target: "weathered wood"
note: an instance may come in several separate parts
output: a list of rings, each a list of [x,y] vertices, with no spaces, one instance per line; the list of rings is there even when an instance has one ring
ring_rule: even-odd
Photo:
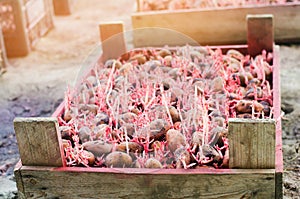
[[[134,45],[137,47],[148,46],[152,44],[153,46],[176,45],[183,45],[185,44],[183,40],[174,41],[172,35],[162,35],[154,34],[151,29],[152,27],[172,29],[190,37],[201,45],[214,45],[237,44],[245,44],[247,41],[247,24],[245,19],[247,14],[274,14],[274,34],[276,43],[281,42],[300,41],[300,26],[298,25],[300,22],[300,3],[292,3],[294,4],[245,7],[241,8],[227,8],[205,9],[192,9],[188,10],[139,12],[132,14],[133,29],[146,28],[137,32],[133,32],[134,36]]]
[[[275,198],[278,199],[282,199],[283,197],[283,160],[282,143],[282,139],[281,118],[281,107],[280,76],[280,63],[279,46],[274,46],[273,72],[273,101],[274,113],[274,117],[276,120],[276,137],[275,166],[276,170],[275,179],[275,187],[276,191]]]
[[[60,132],[59,134],[58,130],[58,126],[57,119],[53,118],[43,118],[16,118],[14,121],[14,127],[19,148],[20,156],[23,165],[42,166],[64,166],[64,158]]]
[[[274,180],[275,182],[274,169],[266,170],[235,170],[219,171],[207,169],[188,170],[142,169],[88,169],[72,168],[58,169],[52,168],[30,167],[24,166],[21,170],[22,179],[24,184],[24,190],[23,194],[28,198],[46,197],[49,198],[225,198],[274,198],[275,193]]]
[[[273,15],[265,14],[261,15],[247,15],[246,20],[247,18],[247,33],[248,53],[253,57],[254,57],[262,53],[262,50],[266,50],[268,52],[272,52],[273,50],[274,37],[273,24]]]
[[[109,23],[102,23],[99,25],[100,35],[100,39],[102,43],[103,56],[103,60],[111,59],[113,58],[117,58],[126,52],[126,48],[123,31],[124,33],[124,26],[122,22],[111,22]]]
[[[270,119],[271,120],[263,119],[243,119],[231,118],[229,120],[228,135],[230,147],[230,155],[229,166],[230,168],[251,169],[270,169],[275,168],[275,138],[276,134],[275,121]]]

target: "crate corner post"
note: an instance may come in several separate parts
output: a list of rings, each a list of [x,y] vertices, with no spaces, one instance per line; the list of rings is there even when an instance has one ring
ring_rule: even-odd
[[[40,117],[36,118],[14,118],[14,128],[18,144],[21,161],[23,166],[47,166],[60,167],[65,166],[65,161],[62,143],[61,140],[61,136],[58,130],[58,123],[56,118],[47,117],[43,118]]]
[[[230,153],[229,166],[230,168],[247,169],[275,169],[275,159],[276,137],[276,124],[275,120],[271,119],[245,119],[231,118],[229,120],[228,135],[230,147]]]
[[[100,37],[101,45],[102,43],[103,59],[105,60],[115,58],[120,56],[125,53],[126,53],[126,45],[124,35],[124,26],[123,22],[119,21],[113,21],[115,22],[101,23],[99,25]]]
[[[273,20],[274,16],[271,14],[259,14],[253,15],[249,14],[246,16],[247,24],[247,33],[248,53],[253,57],[254,57],[260,54],[264,49],[268,52],[273,52],[274,40],[274,29]]]

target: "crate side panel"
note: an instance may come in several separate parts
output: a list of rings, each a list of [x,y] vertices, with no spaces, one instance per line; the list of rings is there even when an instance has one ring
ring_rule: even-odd
[[[219,175],[213,174],[146,174],[137,174],[131,173],[127,174],[121,173],[68,172],[45,170],[21,170],[24,187],[24,195],[29,198],[44,197],[57,198],[149,198],[161,198],[165,197],[170,198],[246,198],[250,197],[261,198],[274,198],[275,192],[275,180],[274,173],[267,172],[265,173],[255,173],[223,174]]]
[[[300,12],[300,4],[294,4],[292,5],[256,7],[237,8],[229,9],[201,10],[200,9],[179,11],[165,11],[143,12],[139,12],[132,15],[133,28],[141,28],[158,27],[172,29],[180,32],[192,38],[201,45],[208,45],[231,44],[246,43],[247,39],[246,22],[246,14],[274,14],[275,41],[300,41],[300,26],[297,25],[300,23],[300,14],[296,14]],[[169,41],[168,37],[163,38],[159,37],[155,34],[151,33],[152,31],[150,29],[134,34],[134,42],[135,46],[141,46],[153,43],[157,46],[164,45]],[[177,42],[176,45],[183,45],[184,43]]]

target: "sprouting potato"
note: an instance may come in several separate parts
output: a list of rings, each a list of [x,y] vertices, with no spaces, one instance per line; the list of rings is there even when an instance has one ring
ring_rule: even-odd
[[[223,78],[219,77],[215,77],[217,78],[213,79],[211,86],[211,90],[215,92],[219,92],[223,90],[224,87],[223,82],[224,81]]]
[[[91,129],[89,127],[85,126],[84,126],[80,128],[78,133],[79,137],[79,139],[82,141],[80,142],[85,142],[89,141],[91,134]]]
[[[142,152],[144,149],[142,145],[136,142],[120,142],[122,143],[118,144],[116,148],[118,152],[119,151],[125,152],[127,151],[127,147],[128,145],[128,150],[129,152],[138,153],[142,153]]]
[[[94,154],[86,150],[83,150],[83,154],[88,160],[88,165],[91,166],[95,163],[95,158]]]
[[[101,139],[105,137],[106,133],[110,128],[107,124],[99,124],[101,125],[96,125],[98,126],[94,127],[93,131],[95,135],[95,137],[97,140]]]
[[[171,67],[172,65],[172,61],[173,59],[171,55],[167,55],[169,56],[165,56],[163,60],[163,64],[166,66]]]
[[[110,153],[112,151],[113,145],[100,140],[96,140],[98,141],[91,141],[83,143],[82,145],[84,149],[92,153],[97,157],[101,157],[103,155]]]
[[[113,64],[115,64],[115,68],[118,69],[120,69],[122,67],[122,63],[118,60],[112,59],[110,59],[106,61],[104,65],[105,68],[112,68]]]
[[[171,129],[169,130],[168,130],[166,135],[166,139],[168,146],[168,147],[171,152],[175,152],[175,150],[181,147],[186,145],[186,139],[184,135],[179,131],[177,130]]]
[[[120,118],[122,121],[123,122],[128,123],[132,123],[136,120],[137,116],[137,115],[131,112],[127,112],[123,114],[120,116]]]
[[[161,49],[158,53],[158,55],[162,57],[162,58],[166,58],[164,57],[172,55],[171,51],[167,49],[163,48],[165,49]]]
[[[183,147],[179,147],[181,148],[177,148],[174,152],[175,157],[176,161],[176,168],[188,168],[186,167],[190,164],[191,160],[190,153]]]
[[[163,168],[162,164],[156,159],[154,158],[150,158],[146,161],[145,166],[145,168]]]
[[[131,167],[133,163],[131,156],[123,152],[117,151],[116,151],[107,155],[105,159],[105,163],[107,167],[121,168],[126,167]]]
[[[159,119],[152,121],[150,124],[150,138],[153,139],[157,140],[158,139],[165,135],[168,130],[170,129],[170,125],[165,120],[161,119]]]
[[[244,55],[238,51],[233,49],[231,49],[227,51],[227,55],[240,61],[244,59]]]
[[[147,58],[142,54],[137,54],[130,58],[130,61],[135,61],[136,60],[140,66],[141,65],[144,64],[147,60]]]
[[[132,70],[134,66],[133,67],[132,63],[127,63],[123,64],[123,65],[119,70],[120,74],[122,75],[126,75]]]
[[[173,106],[171,106],[170,105],[169,110],[172,120],[172,122],[175,123],[180,121],[180,118],[178,110]]]

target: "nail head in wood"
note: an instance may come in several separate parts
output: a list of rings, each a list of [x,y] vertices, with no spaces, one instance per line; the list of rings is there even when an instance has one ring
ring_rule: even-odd
[[[231,118],[229,121],[229,128],[228,135],[230,151],[229,168],[246,169],[275,169],[275,145],[276,127],[275,120],[261,119],[244,119]]]
[[[20,156],[23,166],[52,166],[59,167],[65,165],[64,156],[61,139],[61,135],[58,131],[58,123],[56,118],[44,118],[41,117],[37,118],[16,118],[14,121],[14,127],[19,148]]]

